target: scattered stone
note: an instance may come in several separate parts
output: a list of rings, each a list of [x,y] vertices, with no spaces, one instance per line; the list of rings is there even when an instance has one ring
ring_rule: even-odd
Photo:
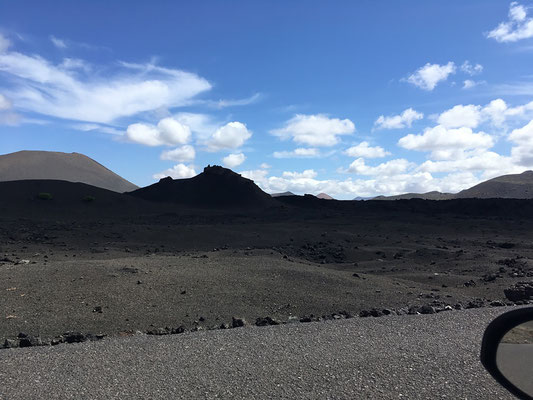
[[[476,282],[474,280],[470,280],[464,283],[465,288],[466,287],[471,287],[476,286]]]
[[[102,313],[103,311],[101,306],[97,306],[93,308],[93,312],[96,313]]]
[[[17,340],[11,339],[7,339],[4,341],[3,348],[7,349],[10,348],[14,348],[19,347],[19,343]]]
[[[509,300],[515,302],[520,301],[529,300],[533,299],[533,282],[519,282],[509,288],[504,290],[505,297]]]
[[[431,306],[427,305],[424,305],[420,307],[418,311],[421,314],[435,314],[436,312],[435,308]]]
[[[87,340],[86,336],[82,333],[78,332],[72,332],[68,331],[70,332],[66,332],[62,335],[66,343],[79,343],[83,342]]]
[[[492,301],[490,304],[491,307],[498,307],[505,306],[505,303],[501,301],[495,300],[497,301]]]
[[[174,334],[180,334],[185,332],[185,330],[184,326],[180,326],[176,328],[172,328],[171,333]]]
[[[244,319],[240,318],[232,317],[232,328],[244,327],[246,323]]]
[[[408,314],[411,315],[415,315],[420,314],[418,306],[410,306],[408,310]]]
[[[171,331],[167,328],[155,328],[148,330],[146,333],[149,335],[154,335],[158,336],[163,335],[167,335],[171,333]]]
[[[42,340],[41,340],[40,336],[27,336],[25,337],[20,339],[19,342],[19,347],[29,347],[42,346],[43,344]]]
[[[479,308],[484,307],[485,303],[483,299],[475,299],[471,301],[469,301],[465,307],[466,309]]]
[[[257,326],[280,325],[279,321],[275,320],[270,317],[265,317],[263,318],[257,318],[255,324]]]
[[[300,322],[305,323],[307,323],[312,322],[312,318],[310,317],[302,317],[301,319],[300,317]]]

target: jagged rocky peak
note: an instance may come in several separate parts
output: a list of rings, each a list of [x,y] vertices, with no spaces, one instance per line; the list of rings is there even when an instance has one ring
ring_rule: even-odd
[[[240,175],[231,170],[218,165],[209,165],[204,168],[203,173],[209,175]]]

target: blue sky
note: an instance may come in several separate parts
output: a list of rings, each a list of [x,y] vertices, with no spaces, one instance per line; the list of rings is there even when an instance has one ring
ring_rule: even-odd
[[[533,2],[477,1],[267,1],[140,2],[43,2],[19,0],[0,2],[0,154],[27,149],[85,153],[141,187],[167,175],[182,179],[200,172],[206,164],[222,164],[253,179],[267,192],[328,193],[338,198],[436,190],[455,192],[491,177],[533,169]]]

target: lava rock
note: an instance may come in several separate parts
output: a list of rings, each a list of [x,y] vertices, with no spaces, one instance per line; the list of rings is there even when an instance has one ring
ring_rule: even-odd
[[[232,317],[232,328],[244,327],[246,323],[244,319],[240,318]]]
[[[19,341],[12,339],[7,339],[4,341],[3,348],[7,349],[10,348],[14,348],[19,347]]]
[[[172,328],[171,333],[174,334],[180,334],[184,332],[185,332],[185,328],[184,326],[180,326],[176,328]]]
[[[86,335],[82,333],[78,332],[66,332],[62,335],[63,337],[65,342],[68,343],[80,343],[86,341],[87,339]]]
[[[273,319],[270,317],[265,317],[263,318],[257,318],[255,324],[257,326],[280,325],[278,321]]]
[[[43,344],[41,339],[40,336],[27,336],[25,337],[20,339],[19,342],[19,347],[29,347],[42,346]]]
[[[529,300],[533,299],[533,282],[519,282],[509,288],[504,290],[505,297],[509,300],[515,302],[520,301]]]
[[[419,313],[422,314],[435,314],[436,312],[435,308],[431,306],[427,305],[423,305],[423,306],[419,308]]]

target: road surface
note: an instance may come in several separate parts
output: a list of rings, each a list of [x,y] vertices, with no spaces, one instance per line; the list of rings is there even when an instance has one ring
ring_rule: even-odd
[[[280,326],[254,327],[191,333],[161,337],[143,336],[109,339],[99,342],[0,351],[0,399],[143,399],[147,398],[188,399],[234,398],[337,399],[513,399],[484,370],[479,361],[479,348],[485,326],[495,317],[510,308],[448,311],[434,315],[396,316],[376,318],[359,318],[305,324],[299,323]]]

